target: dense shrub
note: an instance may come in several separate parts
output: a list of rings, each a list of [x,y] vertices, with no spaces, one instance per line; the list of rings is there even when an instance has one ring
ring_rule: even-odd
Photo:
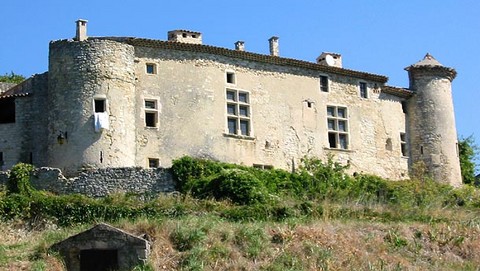
[[[268,196],[268,192],[261,181],[260,181],[252,174],[246,171],[235,169],[231,169],[229,170],[224,170],[219,174],[209,181],[206,187],[207,191],[216,199],[228,199],[235,203],[242,204],[262,203],[265,202]]]
[[[11,168],[9,179],[8,179],[7,183],[7,193],[10,194],[14,193],[18,194],[27,195],[31,195],[34,190],[30,183],[30,176],[34,168],[33,166],[29,164],[20,163]]]

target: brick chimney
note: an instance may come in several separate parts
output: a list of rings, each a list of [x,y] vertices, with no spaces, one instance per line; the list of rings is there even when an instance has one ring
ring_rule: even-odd
[[[78,41],[83,41],[87,39],[87,20],[80,19],[76,21],[76,33],[75,40]]]
[[[236,42],[235,43],[235,49],[238,51],[245,51],[245,45],[244,41],[238,41]]]
[[[279,56],[279,49],[278,40],[279,38],[275,36],[271,37],[269,40],[270,55],[273,56]]]

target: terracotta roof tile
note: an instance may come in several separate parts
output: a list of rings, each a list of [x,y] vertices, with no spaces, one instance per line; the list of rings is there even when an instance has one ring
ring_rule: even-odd
[[[412,97],[413,93],[411,90],[405,88],[390,86],[386,85],[382,87],[381,91],[385,93],[401,97],[406,98]]]

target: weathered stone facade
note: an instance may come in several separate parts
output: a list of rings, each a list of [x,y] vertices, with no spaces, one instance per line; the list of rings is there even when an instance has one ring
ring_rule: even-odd
[[[387,86],[387,77],[343,68],[341,55],[324,52],[315,63],[279,57],[278,37],[270,39],[271,56],[245,52],[243,43],[234,50],[203,45],[201,33],[182,30],[170,31],[168,41],[131,38],[85,37],[50,42],[48,88],[39,90],[32,86],[31,95],[15,97],[16,105],[22,113],[21,99],[45,110],[42,114],[33,117],[35,125],[41,126],[41,136],[23,141],[19,139],[31,123],[23,124],[21,117],[14,123],[0,124],[2,131],[13,131],[8,139],[0,142],[0,151],[4,152],[5,169],[22,160],[17,149],[30,150],[33,164],[60,168],[68,175],[78,174],[79,170],[87,168],[130,167],[170,167],[172,159],[188,155],[248,165],[271,166],[287,169],[295,169],[303,156],[315,156],[324,159],[331,155],[340,162],[350,165],[351,172],[364,172],[394,179],[408,178],[409,171],[416,162],[435,163],[430,170],[438,180],[457,185],[461,183],[458,158],[455,152],[456,136],[450,82],[454,77],[437,80],[435,72],[444,68],[434,68],[428,77],[418,75],[424,70],[441,64],[432,63],[409,70],[411,81],[410,89]],[[423,134],[424,116],[416,111],[425,102],[432,100],[435,95],[435,109],[450,104],[443,109],[429,111],[429,117],[450,120]],[[428,159],[416,154],[421,148],[430,155]],[[77,27],[87,27],[83,20]],[[86,29],[81,29],[77,33],[86,33]],[[7,154],[6,146],[13,146]],[[430,143],[432,136],[437,143]],[[451,131],[439,136],[445,130]]]

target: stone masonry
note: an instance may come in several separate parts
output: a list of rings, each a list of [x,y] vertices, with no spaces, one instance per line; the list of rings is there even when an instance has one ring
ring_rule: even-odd
[[[451,82],[456,74],[454,70],[443,66],[431,56],[407,68],[410,79],[409,88],[387,86],[388,77],[344,68],[340,54],[322,52],[314,63],[280,56],[279,37],[272,37],[267,45],[271,48],[270,56],[245,51],[245,42],[237,43],[234,50],[202,44],[202,34],[194,31],[170,30],[167,41],[124,37],[86,37],[86,19],[77,23],[77,36],[73,39],[51,41],[48,73],[28,79],[24,88],[14,87],[0,95],[0,102],[15,101],[15,122],[0,123],[0,150],[4,171],[20,161],[31,162],[36,166],[60,168],[66,176],[80,176],[82,169],[170,167],[173,159],[186,155],[260,167],[272,167],[295,170],[304,156],[314,156],[323,159],[331,157],[349,167],[350,172],[373,174],[392,179],[406,179],[415,164],[425,163],[429,172],[436,180],[457,186],[461,184],[451,89]]]

